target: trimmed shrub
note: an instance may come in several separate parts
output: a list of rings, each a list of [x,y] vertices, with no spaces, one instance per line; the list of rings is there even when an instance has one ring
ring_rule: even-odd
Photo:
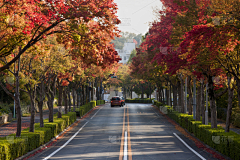
[[[96,103],[97,106],[103,104],[105,104],[105,100],[97,100]]]
[[[92,108],[96,107],[96,101],[91,101],[90,104],[91,109]]]
[[[8,160],[12,160],[17,158],[27,153],[28,152],[33,150],[47,142],[57,135],[59,133],[64,130],[67,126],[75,122],[76,118],[76,113],[74,112],[69,112],[69,113],[62,116],[64,118],[57,118],[57,116],[55,113],[54,117],[54,121],[53,123],[49,123],[47,119],[44,120],[44,127],[41,128],[39,123],[35,123],[35,129],[34,133],[30,132],[29,133],[29,128],[23,130],[21,134],[21,137],[16,137],[16,135],[12,134],[4,138],[0,138],[0,159]]]
[[[225,132],[225,131],[222,127],[218,125],[217,128],[212,129],[210,122],[208,125],[204,125],[201,121],[196,121],[193,119],[193,115],[189,115],[184,113],[180,113],[176,111],[171,107],[167,106],[163,106],[160,102],[154,101],[154,103],[162,112],[166,114],[184,128],[195,135],[196,137],[208,145],[225,155],[232,158],[237,160],[240,159],[240,135],[236,133],[231,131],[229,132]],[[236,122],[236,120],[240,121],[240,114],[236,113],[234,117]]]
[[[125,102],[128,103],[147,103],[145,104],[149,103],[153,103],[151,102],[155,99],[143,98],[145,99],[136,98],[134,99],[126,99]]]
[[[84,105],[80,106],[80,107],[75,109],[76,115],[77,116],[82,117],[84,115],[90,110],[98,105],[105,104],[105,100],[99,100],[95,101],[92,101]]]

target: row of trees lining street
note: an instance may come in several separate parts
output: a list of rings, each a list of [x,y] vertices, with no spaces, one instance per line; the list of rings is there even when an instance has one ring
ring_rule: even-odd
[[[71,1],[59,0],[55,1],[49,0],[44,1],[38,0],[0,0],[0,67],[1,77],[0,84],[3,89],[15,102],[17,113],[17,137],[21,136],[21,117],[20,92],[25,92],[29,95],[30,103],[31,120],[29,132],[34,132],[35,104],[36,102],[40,113],[40,126],[43,127],[42,107],[44,101],[47,101],[49,112],[49,122],[53,122],[53,112],[54,100],[57,96],[59,106],[65,105],[65,112],[70,111],[72,105],[75,112],[75,106],[79,106],[93,99],[89,93],[93,91],[93,84],[97,90],[97,99],[101,99],[102,89],[102,82],[107,79],[117,65],[117,63],[120,59],[111,42],[114,37],[119,37],[120,32],[116,26],[121,21],[116,17],[117,8],[116,4],[111,0],[104,1],[80,0]],[[73,104],[71,104],[70,96],[73,98]],[[60,111],[58,116],[61,117]]]
[[[205,104],[206,88],[210,104],[211,128],[217,128],[217,111],[216,100],[227,92],[228,94],[227,99],[226,132],[229,132],[230,121],[232,117],[232,113],[234,92],[237,93],[238,101],[236,108],[240,108],[240,85],[239,62],[239,25],[240,27],[239,11],[240,1],[229,1],[219,0],[203,1],[191,0],[187,1],[177,0],[160,0],[163,4],[163,9],[159,11],[159,19],[151,23],[151,26],[143,42],[137,50],[136,56],[132,60],[131,67],[133,77],[154,83],[157,87],[158,95],[158,100],[174,107],[183,113],[194,114],[195,120],[200,120],[201,116],[203,124],[205,124],[205,114],[206,108]],[[162,90],[166,88],[166,95]],[[170,99],[171,96],[170,91],[173,95],[173,99]],[[167,99],[166,103],[163,99]],[[185,96],[186,92],[189,95]]]

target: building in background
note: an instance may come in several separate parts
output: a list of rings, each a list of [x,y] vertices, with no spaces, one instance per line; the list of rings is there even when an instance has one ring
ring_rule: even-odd
[[[131,41],[130,41],[126,43],[124,43],[124,46],[122,50],[118,49],[115,50],[119,53],[118,54],[122,60],[118,62],[121,63],[126,64],[128,62],[130,55],[133,49],[134,50],[136,46],[136,45],[133,41],[132,39]]]

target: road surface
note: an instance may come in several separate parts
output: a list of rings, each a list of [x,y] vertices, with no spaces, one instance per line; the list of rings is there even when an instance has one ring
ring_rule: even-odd
[[[68,160],[118,160],[122,159],[135,160],[191,160],[210,159],[214,160],[210,154],[196,147],[194,143],[183,135],[170,123],[153,107],[149,104],[136,104],[130,103],[122,107],[110,107],[110,104],[106,104],[93,111],[90,116],[82,120],[79,124],[66,134],[53,146],[46,149],[42,152],[29,159],[35,160],[46,159],[57,160],[61,159]]]

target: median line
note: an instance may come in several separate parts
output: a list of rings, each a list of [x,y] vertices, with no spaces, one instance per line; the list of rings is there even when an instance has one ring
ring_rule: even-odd
[[[127,135],[127,131],[125,131],[124,145],[124,156],[123,160],[128,160],[128,146],[127,143],[128,145],[127,141],[128,137]]]
[[[131,141],[130,137],[131,139],[130,135],[130,131],[129,118],[129,109],[127,106],[127,112],[128,126],[127,130],[128,132],[128,156],[129,160],[132,160],[132,156],[131,145]]]
[[[124,109],[123,122],[122,134],[121,141],[120,152],[119,156],[119,160],[123,160],[123,152],[124,140],[125,126],[125,107]]]

